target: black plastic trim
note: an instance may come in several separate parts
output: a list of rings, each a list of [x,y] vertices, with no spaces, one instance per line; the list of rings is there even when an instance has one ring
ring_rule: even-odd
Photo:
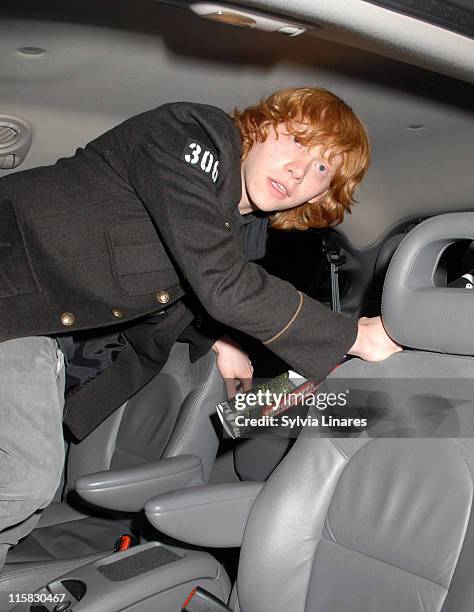
[[[471,0],[364,0],[364,1],[417,19],[441,27],[445,29],[474,39],[474,5]]]

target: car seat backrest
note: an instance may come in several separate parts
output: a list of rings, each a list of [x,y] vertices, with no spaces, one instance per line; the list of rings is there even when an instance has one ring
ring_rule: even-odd
[[[191,454],[201,458],[204,480],[208,480],[218,448],[221,426],[217,416],[216,409],[217,404],[227,399],[224,381],[216,365],[216,357],[212,351],[191,365],[192,386],[190,390],[183,398],[174,427],[163,451],[163,458],[171,457],[184,454]]]
[[[208,475],[218,447],[218,439],[209,417],[216,404],[223,399],[224,389],[223,382],[215,365],[215,353],[209,353],[194,363],[190,362],[188,344],[176,342],[163,369],[139,392],[111,415],[88,436],[78,444],[71,443],[67,460],[68,482],[73,484],[79,476],[100,471],[137,465],[148,461],[183,453],[194,453],[202,458],[204,472]],[[171,440],[177,440],[174,449],[169,450]],[[200,437],[194,442],[193,437]]]
[[[472,463],[472,446],[465,448],[449,440],[417,439],[391,439],[339,440],[302,435],[283,462],[278,466],[254,504],[245,534],[241,554],[237,587],[241,609],[247,612],[269,612],[275,610],[305,610],[313,612],[380,612],[440,610],[449,590],[461,554],[467,558],[474,553],[472,537],[466,538],[466,529],[471,520],[473,484],[468,462]],[[459,607],[458,612],[473,608]]]

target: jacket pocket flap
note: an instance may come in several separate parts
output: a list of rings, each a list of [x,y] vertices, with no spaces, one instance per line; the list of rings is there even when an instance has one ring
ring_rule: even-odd
[[[107,235],[111,258],[112,266],[116,281],[122,291],[128,295],[139,295],[166,288],[179,283],[178,276],[155,229],[150,220],[123,223],[107,229]]]

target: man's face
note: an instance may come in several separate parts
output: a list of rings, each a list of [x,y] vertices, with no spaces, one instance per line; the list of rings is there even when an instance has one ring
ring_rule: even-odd
[[[258,142],[253,145],[241,166],[242,180],[242,198],[238,208],[243,215],[257,209],[268,212],[279,211],[295,207],[306,202],[315,202],[329,187],[340,160],[336,157],[330,162],[322,155],[321,147],[305,147],[292,135],[288,132],[286,125],[282,123],[277,126],[276,131],[271,127],[267,139],[263,142]],[[304,126],[295,125],[296,129],[304,130]]]

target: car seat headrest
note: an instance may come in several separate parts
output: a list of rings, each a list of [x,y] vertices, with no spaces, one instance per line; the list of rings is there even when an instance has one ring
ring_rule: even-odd
[[[451,244],[461,240],[474,240],[474,212],[444,214],[430,218],[414,228],[400,244],[389,266],[385,280],[382,301],[382,316],[385,327],[392,339],[404,346],[417,349],[446,353],[466,355],[474,355],[474,327],[472,323],[474,310],[474,290],[466,288],[446,287],[446,272],[440,264],[441,256]]]

